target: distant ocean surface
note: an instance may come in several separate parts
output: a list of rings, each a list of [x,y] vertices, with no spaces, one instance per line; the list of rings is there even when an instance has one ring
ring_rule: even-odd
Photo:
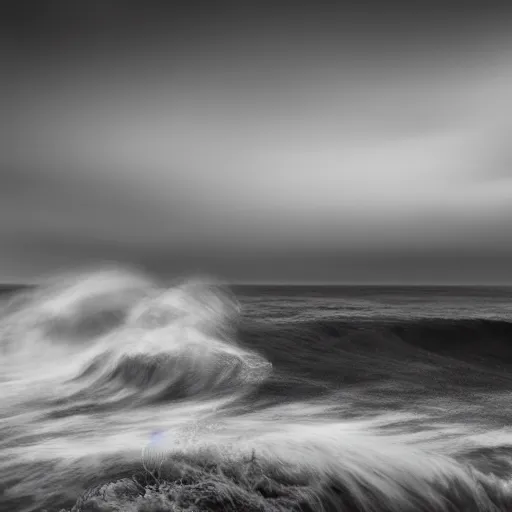
[[[165,285],[150,276],[120,267],[56,276],[40,287],[6,291],[0,300],[0,511],[100,511],[286,511],[433,512],[512,511],[512,288],[500,287],[276,286],[225,286],[198,278]]]

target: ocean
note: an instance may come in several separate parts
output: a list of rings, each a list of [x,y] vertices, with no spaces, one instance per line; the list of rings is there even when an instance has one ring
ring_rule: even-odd
[[[289,286],[226,286],[211,279],[195,278],[167,283],[130,268],[111,267],[56,276],[37,287],[6,291],[1,298],[0,329],[0,510],[8,512],[59,511],[257,511],[462,512],[512,510],[512,289],[503,287]]]

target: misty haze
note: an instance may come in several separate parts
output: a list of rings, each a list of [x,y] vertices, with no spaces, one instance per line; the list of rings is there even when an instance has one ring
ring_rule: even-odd
[[[7,0],[0,21],[0,109],[0,512],[209,512],[503,512],[512,511],[512,189],[512,8],[504,4],[445,1],[414,5],[400,1],[352,3],[215,2]]]

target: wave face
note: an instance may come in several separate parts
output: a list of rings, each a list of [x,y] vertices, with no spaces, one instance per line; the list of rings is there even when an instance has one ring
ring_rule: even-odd
[[[468,318],[460,312],[489,302],[489,297],[462,292],[465,298],[420,290],[394,293],[387,303],[378,293],[343,291],[238,290],[237,296],[214,280],[193,279],[164,286],[155,279],[131,269],[113,267],[55,277],[39,287],[6,297],[0,316],[0,451],[1,511],[86,510],[381,511],[512,511],[512,466],[509,401],[512,384],[512,323],[505,318]],[[430,305],[442,300],[451,305],[452,317],[438,318]],[[422,303],[424,314],[402,314],[413,301]],[[506,292],[487,292],[505,304]]]

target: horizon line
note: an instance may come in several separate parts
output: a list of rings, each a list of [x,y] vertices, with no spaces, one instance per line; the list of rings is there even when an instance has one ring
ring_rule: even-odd
[[[320,287],[351,286],[386,287],[426,287],[426,286],[441,287],[512,287],[512,282],[508,282],[504,284],[492,283],[463,283],[419,282],[415,283],[408,282],[404,283],[396,282],[377,282],[373,283],[369,282],[325,282],[321,281],[315,282],[302,282],[292,281],[288,282],[280,281],[239,281],[235,282],[229,282],[230,285],[237,286],[316,286]]]
[[[227,279],[223,280],[221,278],[220,282],[232,286],[256,286],[265,287],[274,286],[303,287],[307,286],[318,287],[351,287],[355,286],[360,287],[503,287],[512,287],[512,283],[508,282],[503,284],[493,283],[469,283],[425,282],[408,282],[404,283],[396,282],[336,282],[314,281],[305,282],[295,281],[231,281]],[[0,287],[5,288],[37,287],[43,283],[34,282],[0,282]]]

